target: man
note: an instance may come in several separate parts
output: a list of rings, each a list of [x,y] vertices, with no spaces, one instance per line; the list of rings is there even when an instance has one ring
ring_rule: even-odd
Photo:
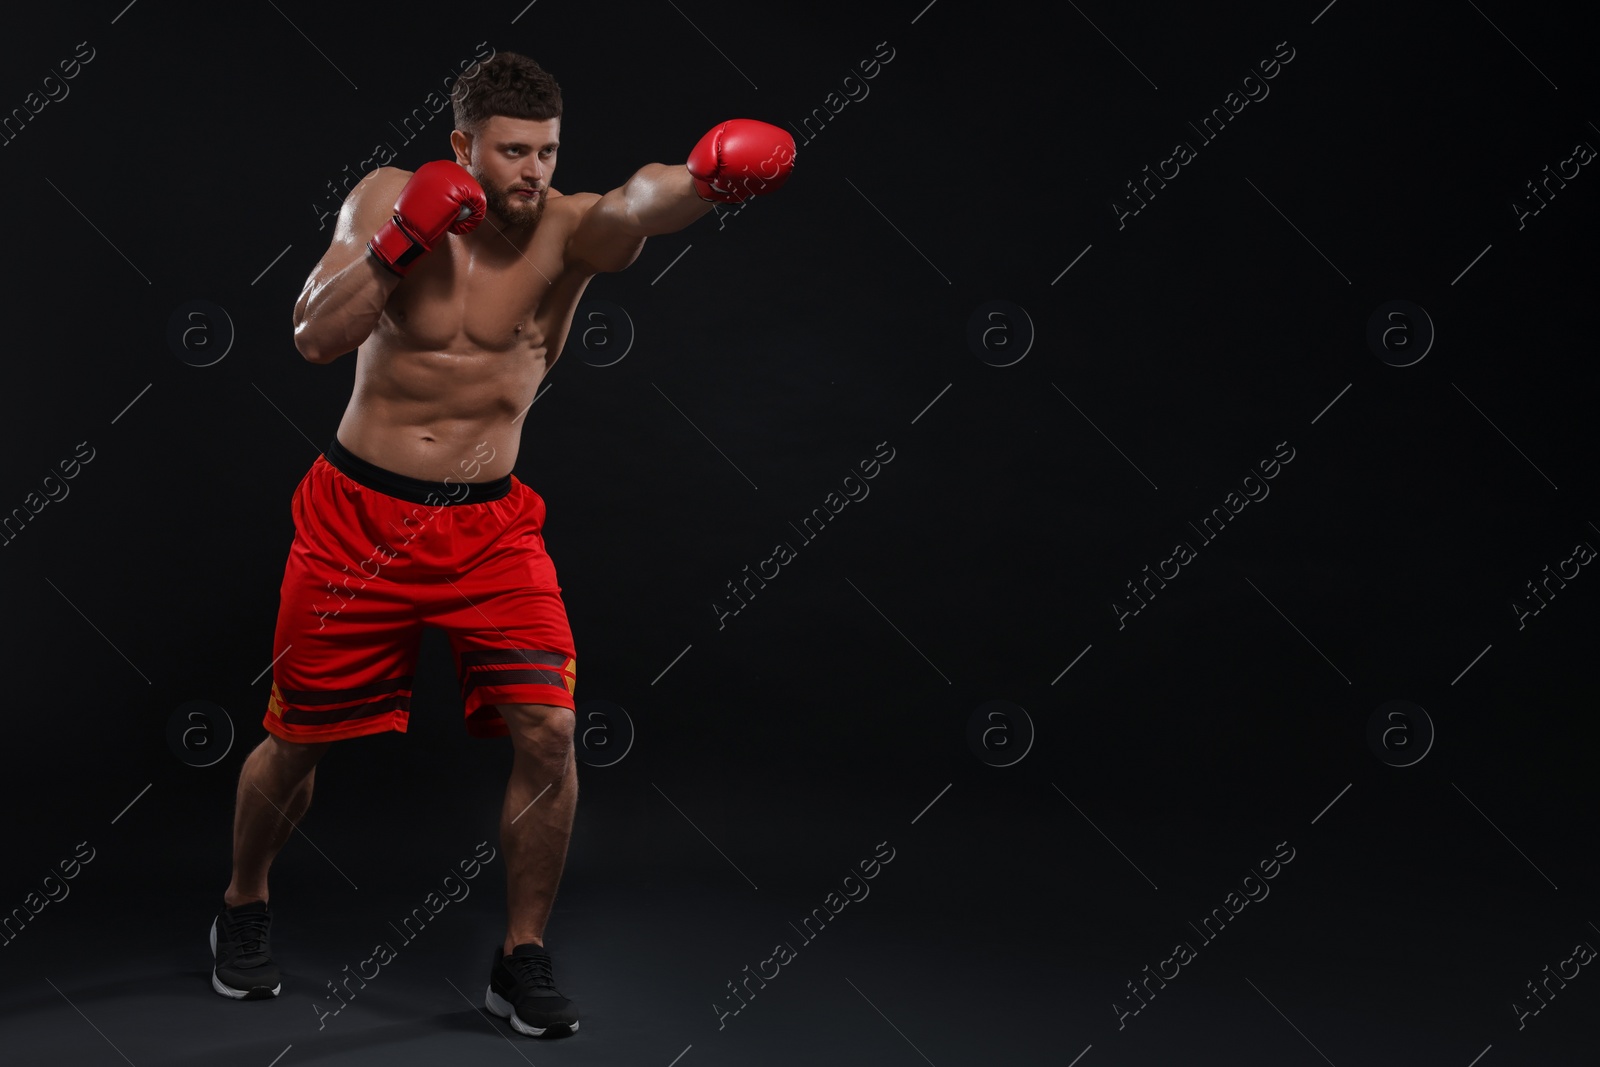
[[[544,931],[563,869],[577,795],[574,732],[575,648],[552,562],[543,549],[544,500],[511,473],[518,453],[520,421],[561,350],[580,296],[595,273],[621,271],[636,259],[646,237],[679,231],[721,202],[734,202],[781,187],[793,167],[791,135],[765,123],[735,118],[712,129],[680,165],[648,164],[609,194],[562,194],[551,186],[559,146],[561,101],[557,82],[528,57],[501,52],[452,86],[454,161],[431,161],[412,173],[384,166],[364,176],[344,202],[330,247],[311,273],[294,309],[295,346],[317,365],[357,350],[356,385],[335,437],[296,488],[291,505],[296,530],[281,590],[266,738],[244,763],[237,792],[233,874],[211,932],[215,992],[240,1000],[277,996],[282,984],[269,947],[268,867],[310,805],[316,763],[332,741],[406,728],[420,634],[425,625],[444,629],[454,652],[469,736],[510,738],[515,754],[499,827],[507,874],[508,930],[494,954],[485,1005],[525,1035],[575,1032],[578,1012],[556,988]]]

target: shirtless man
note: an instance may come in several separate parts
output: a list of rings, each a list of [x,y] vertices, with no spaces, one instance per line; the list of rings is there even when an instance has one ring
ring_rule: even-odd
[[[508,929],[494,953],[485,1005],[525,1035],[577,1030],[577,1010],[556,988],[543,936],[564,865],[577,796],[574,732],[575,649],[552,563],[543,544],[544,501],[513,475],[522,418],[562,349],[580,296],[595,273],[620,271],[635,261],[647,236],[677,232],[722,202],[734,202],[781,187],[793,167],[794,143],[788,132],[754,120],[732,119],[708,132],[681,165],[648,164],[609,194],[562,194],[551,186],[560,135],[561,98],[556,82],[531,59],[501,52],[452,86],[454,159],[426,163],[414,173],[384,166],[363,177],[344,202],[330,247],[313,270],[294,308],[294,343],[307,360],[322,365],[357,350],[355,389],[335,436],[296,488],[291,505],[296,531],[282,585],[265,740],[247,757],[238,783],[232,878],[211,931],[214,991],[237,1000],[277,996],[282,982],[269,950],[268,867],[310,806],[316,763],[332,741],[406,728],[420,634],[426,624],[447,632],[456,664],[469,736],[510,738],[515,756],[499,825],[507,879]],[[386,942],[357,971],[388,962]]]

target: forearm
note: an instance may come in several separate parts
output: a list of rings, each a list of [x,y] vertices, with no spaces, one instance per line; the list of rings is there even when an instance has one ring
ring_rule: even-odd
[[[358,347],[374,329],[390,294],[402,279],[383,266],[370,254],[364,254],[327,278],[309,283],[296,305],[294,335],[296,347],[312,363],[327,363]]]
[[[656,163],[645,165],[621,187],[622,201],[621,216],[624,227],[634,236],[645,237],[677,232],[712,210],[712,204],[700,198],[695,189],[692,176],[684,164],[670,165]]]

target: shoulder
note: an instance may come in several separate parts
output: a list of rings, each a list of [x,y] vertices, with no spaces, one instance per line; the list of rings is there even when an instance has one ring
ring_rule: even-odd
[[[635,260],[643,243],[643,237],[633,235],[624,223],[623,198],[614,190],[612,194],[578,193],[551,199],[546,209],[553,209],[564,200],[571,204],[561,204],[566,221],[566,259],[591,273],[621,271]]]
[[[382,192],[403,187],[412,177],[413,172],[401,168],[384,166],[368,171],[351,190],[349,195],[352,199],[369,195],[376,195]]]
[[[583,192],[563,194],[552,188],[549,192],[546,202],[546,211],[564,218],[576,221],[582,218],[601,198],[601,194],[590,192]]]
[[[354,244],[364,244],[372,234],[391,215],[396,197],[411,177],[413,172],[393,167],[379,167],[367,173],[351,188],[344,201],[335,227],[334,240]]]
[[[357,213],[370,209],[373,204],[381,204],[385,211],[392,207],[393,199],[411,178],[413,172],[396,167],[379,167],[366,173],[350,190],[345,199],[346,213]]]
[[[545,221],[540,225],[558,234],[563,245],[569,245],[593,207],[601,199],[600,194],[585,192],[563,194],[552,188],[545,203]]]

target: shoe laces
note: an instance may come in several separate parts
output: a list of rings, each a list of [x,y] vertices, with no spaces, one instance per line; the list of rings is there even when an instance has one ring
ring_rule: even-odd
[[[269,930],[270,919],[265,913],[250,913],[232,918],[231,925],[232,939],[237,947],[237,955],[243,957],[265,955],[265,944]]]
[[[516,955],[504,957],[504,965],[515,977],[519,982],[541,989],[555,991],[551,958],[547,955],[538,955]]]

